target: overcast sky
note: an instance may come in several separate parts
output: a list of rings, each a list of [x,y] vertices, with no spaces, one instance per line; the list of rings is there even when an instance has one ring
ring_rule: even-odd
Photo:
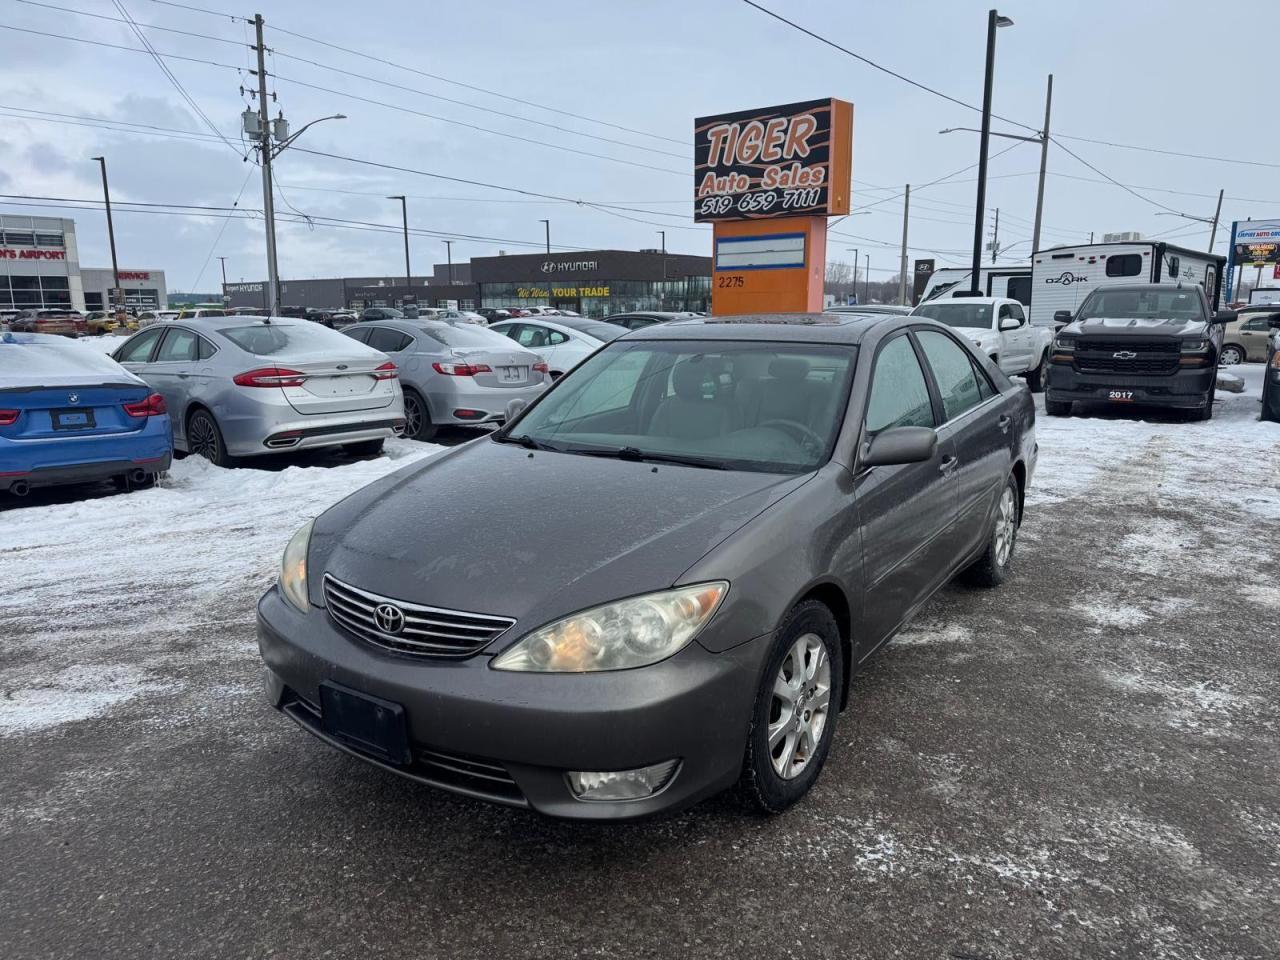
[[[277,162],[277,180],[289,205],[307,214],[399,226],[399,205],[382,197],[407,193],[411,226],[458,236],[454,258],[537,250],[547,217],[556,248],[657,248],[662,228],[670,251],[709,254],[710,229],[692,225],[692,120],[696,116],[833,95],[854,102],[853,204],[868,205],[976,162],[977,135],[936,132],[947,126],[977,126],[978,114],[900,81],[773,20],[739,0],[473,0],[469,3],[301,0],[263,0],[256,9],[219,0],[181,0],[228,16],[216,17],[150,0],[119,0],[136,22],[204,36],[145,30],[156,50],[226,65],[168,60],[173,75],[232,145],[218,141],[148,54],[98,45],[141,46],[129,25],[14,0],[0,0],[0,24],[94,40],[80,43],[0,28],[0,193],[97,200],[102,196],[94,154],[108,157],[113,200],[152,203],[262,208],[261,176],[241,159],[240,118],[252,30],[230,16],[264,15],[277,103],[293,126],[339,111],[349,119],[320,124],[300,138],[298,147],[632,210],[580,206],[289,151]],[[1230,220],[1280,216],[1280,140],[1256,65],[1271,63],[1280,22],[1280,4],[1254,5],[1247,20],[1215,15],[1199,0],[1046,3],[1012,0],[1000,7],[1016,24],[999,32],[994,111],[1035,128],[1043,121],[1045,76],[1055,74],[1053,133],[1271,164],[1255,165],[1189,159],[1072,140],[1062,142],[1090,163],[1150,199],[1131,196],[1052,145],[1042,245],[1087,241],[1090,231],[1136,230],[1203,249],[1209,226],[1159,214],[1163,208],[1210,217],[1218,188],[1227,192],[1216,250],[1224,253]],[[980,104],[987,4],[957,0],[911,3],[761,0],[762,4],[893,70],[966,102]],[[263,222],[124,212],[114,218],[121,268],[164,268],[170,290],[217,290],[219,256],[227,257],[228,280],[264,278]],[[338,228],[281,222],[278,233],[283,278],[396,274],[404,271],[400,234]],[[962,264],[972,243],[973,170],[912,194],[911,255]],[[1000,208],[1000,238],[1010,262],[1029,255],[1039,147],[1020,143],[992,161],[988,205]],[[903,207],[895,198],[835,225],[828,258],[852,260],[851,246],[871,255],[872,277],[886,280],[896,269]],[[76,219],[82,266],[109,265],[105,220],[99,211],[49,211]],[[97,118],[205,135],[199,141],[43,121],[24,110]],[[446,259],[440,237],[411,237],[414,274]],[[119,18],[114,0],[48,0],[47,4]],[[5,213],[42,212],[1,198]],[[280,30],[359,50],[359,57]],[[337,73],[335,67],[407,89]],[[993,139],[992,154],[1016,142]]]

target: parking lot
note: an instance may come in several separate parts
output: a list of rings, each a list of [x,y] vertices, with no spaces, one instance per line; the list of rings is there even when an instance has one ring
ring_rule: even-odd
[[[0,597],[0,817],[0,939],[5,957],[568,957],[726,956],[1011,958],[1061,957],[1263,958],[1280,943],[1280,668],[1276,624],[1280,619],[1280,428],[1257,420],[1260,367],[1243,367],[1244,394],[1221,394],[1212,422],[1104,417],[1038,418],[1040,454],[1011,580],[995,592],[949,587],[857,678],[826,769],[811,796],[779,818],[759,819],[729,794],[670,818],[618,826],[573,825],[442,795],[364,766],[306,736],[263,701],[252,614],[293,528],[351,490],[441,447],[396,440],[375,460],[286,461],[276,469],[220,470],[194,457],[177,463],[161,488],[120,496],[51,495],[0,515],[6,583]]]

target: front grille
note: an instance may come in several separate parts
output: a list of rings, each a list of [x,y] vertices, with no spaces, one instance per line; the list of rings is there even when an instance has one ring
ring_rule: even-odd
[[[360,639],[397,652],[426,656],[463,657],[472,655],[494,640],[515,623],[515,619],[431,607],[390,598],[354,587],[325,573],[324,592],[327,609],[335,622]],[[387,632],[379,626],[374,610],[386,603],[399,610],[403,617],[403,628],[395,633]]]
[[[1118,337],[1101,339],[1081,338],[1075,345],[1075,366],[1080,372],[1149,375],[1171,374],[1179,371],[1180,343],[1176,340],[1164,338],[1143,339],[1139,338]],[[1134,354],[1134,356],[1116,357],[1117,353]]]
[[[441,786],[464,790],[511,803],[524,803],[524,797],[519,787],[503,766],[489,761],[426,750],[417,750],[414,756],[418,770],[423,777]]]

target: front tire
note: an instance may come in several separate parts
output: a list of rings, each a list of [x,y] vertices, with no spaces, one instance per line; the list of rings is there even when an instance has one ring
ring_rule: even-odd
[[[1212,391],[1208,396],[1202,407],[1201,407],[1193,413],[1193,419],[1199,421],[1211,421],[1213,414],[1214,394]]]
[[[1045,405],[1046,414],[1050,416],[1061,417],[1070,416],[1072,412],[1072,401],[1057,401],[1050,399],[1046,394]]]
[[[1045,375],[1047,371],[1048,355],[1047,349],[1042,355],[1037,366],[1026,373],[1025,379],[1030,391],[1035,394],[1044,390]]]
[[[762,813],[778,814],[800,800],[815,783],[833,742],[843,683],[843,648],[838,628],[829,608],[817,601],[805,601],[791,611],[777,631],[757,692],[740,785],[749,801]]]
[[[190,416],[187,423],[186,440],[189,453],[203,456],[216,466],[226,468],[238,466],[238,459],[228,453],[219,427],[213,415],[204,409],[196,409]]]
[[[1227,344],[1221,351],[1219,358],[1219,366],[1234,366],[1245,362],[1246,358],[1245,351],[1237,345],[1233,344]]]
[[[1016,478],[1010,475],[998,503],[985,551],[977,561],[964,571],[963,578],[972,585],[989,588],[999,586],[1006,579],[1012,560],[1017,534],[1021,519],[1019,504],[1019,490]]]

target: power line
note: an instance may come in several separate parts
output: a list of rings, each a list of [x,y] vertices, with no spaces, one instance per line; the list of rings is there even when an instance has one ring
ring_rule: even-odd
[[[167,6],[210,15],[222,18],[228,18],[233,21],[247,19],[238,16],[182,3],[176,2],[173,0],[149,0],[152,2]]]
[[[37,0],[16,0],[16,2],[28,5],[106,21],[129,24],[129,21],[122,18],[41,2]],[[144,29],[161,31],[200,39],[204,39],[239,46],[243,45],[238,41],[232,40],[220,37],[151,24],[137,24]]]
[[[1053,140],[1058,138],[1107,146],[1117,148],[1199,160],[1280,169],[1280,163],[1219,156],[1205,155],[1146,146],[1141,146],[1105,140],[1059,134],[1055,134]]]
[[[198,289],[204,274],[232,218],[228,217],[223,222],[208,252],[195,281],[191,286],[192,290]],[[237,208],[251,177],[255,172],[252,166],[247,172],[244,180],[233,202],[232,207]]]
[[[311,89],[412,115],[459,126],[511,140],[519,141],[625,165],[688,177],[687,171],[680,171],[582,150],[572,147],[526,137],[473,124],[358,95],[347,91],[332,89],[275,73],[275,79]]]
[[[1055,135],[1049,139],[1070,156],[1114,185],[1119,187],[1140,200],[1169,212],[1181,213],[1166,204],[1143,195],[1132,188],[1120,182],[1095,166],[1058,141]]]
[[[472,84],[455,80],[392,61],[381,57],[276,26],[269,26],[273,31],[355,56],[442,82],[502,99],[630,133],[687,146],[688,140],[681,140],[625,126],[532,101],[512,96]]]
[[[56,33],[14,26],[9,24],[0,24],[0,28],[28,34],[88,44],[93,46],[145,54],[152,52],[144,48],[125,46],[95,39],[77,37]],[[182,55],[157,52],[155,55],[168,59],[196,63],[239,71],[244,68],[215,61]]]

